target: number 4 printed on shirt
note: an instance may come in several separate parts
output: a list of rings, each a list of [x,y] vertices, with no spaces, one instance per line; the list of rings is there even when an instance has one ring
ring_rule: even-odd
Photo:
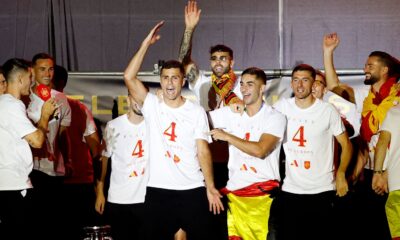
[[[171,122],[171,125],[164,131],[164,135],[171,137],[169,139],[169,141],[171,141],[175,142],[175,138],[178,136],[175,134],[175,130],[176,124],[175,122]]]
[[[143,157],[143,153],[144,151],[142,147],[142,140],[138,140],[132,153],[132,156],[137,156],[135,157],[139,158]]]
[[[296,133],[295,134],[292,139],[292,141],[297,142],[299,143],[298,147],[305,147],[305,143],[308,141],[304,138],[304,126],[300,126]]]

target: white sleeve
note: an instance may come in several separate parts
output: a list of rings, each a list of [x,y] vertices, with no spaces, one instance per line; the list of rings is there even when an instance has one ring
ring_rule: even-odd
[[[12,107],[9,112],[9,116],[8,117],[12,120],[12,124],[9,126],[13,127],[18,136],[22,139],[23,138],[27,135],[32,133],[36,131],[37,129],[28,118],[26,114],[25,106],[22,103],[11,107]]]
[[[60,105],[61,111],[61,126],[67,126],[67,127],[71,125],[71,109],[67,99],[65,95],[61,93],[59,93],[60,96],[57,100]]]
[[[274,111],[270,113],[268,120],[268,122],[264,124],[264,127],[263,132],[267,134],[270,134],[279,138],[280,138],[280,141],[282,141],[284,137],[284,135],[286,128],[287,120],[286,122],[286,117],[282,114],[276,111]]]
[[[149,92],[148,92],[146,96],[141,110],[143,114],[144,117],[147,118],[155,111],[155,106],[158,100],[157,96]]]
[[[104,129],[103,139],[105,142],[106,146],[104,150],[102,152],[102,156],[108,157],[109,158],[111,157],[113,152],[112,151],[113,147],[114,131],[115,131],[112,127],[110,123],[107,123],[105,130]]]
[[[336,136],[340,135],[341,134],[345,131],[345,128],[343,122],[339,113],[334,106],[329,103],[328,103],[331,110],[330,119],[330,129],[333,135]]]
[[[83,106],[85,110],[86,116],[86,126],[85,131],[83,135],[86,136],[88,136],[96,132],[97,130],[93,117],[91,113],[87,108],[86,106]]]
[[[208,141],[206,142],[210,142],[212,141],[210,136],[209,134],[210,130],[209,128],[207,116],[204,110],[200,107],[198,108],[199,113],[196,115],[198,116],[195,128],[195,139],[202,139]]]

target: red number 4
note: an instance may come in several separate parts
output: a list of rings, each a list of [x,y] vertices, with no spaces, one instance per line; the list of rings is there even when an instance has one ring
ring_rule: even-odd
[[[142,140],[138,140],[132,153],[132,156],[137,156],[137,158],[139,158],[143,157],[143,153],[144,151],[142,147]]]
[[[300,127],[297,131],[292,139],[292,141],[297,142],[298,142],[300,147],[305,147],[305,142],[307,142],[304,137],[304,126],[300,126]]]
[[[164,131],[164,135],[171,137],[169,139],[169,141],[171,141],[175,142],[175,138],[178,136],[175,134],[175,130],[176,124],[175,122],[171,122],[171,125]]]

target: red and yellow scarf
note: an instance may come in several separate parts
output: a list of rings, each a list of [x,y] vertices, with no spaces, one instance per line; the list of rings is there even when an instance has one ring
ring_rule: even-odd
[[[396,77],[391,77],[382,85],[378,93],[374,93],[372,87],[363,103],[362,118],[361,127],[360,132],[361,136],[365,141],[369,142],[372,136],[378,131],[379,127],[382,123],[386,116],[387,111],[392,107],[396,105],[400,102],[400,92],[398,92],[395,85],[396,83]]]
[[[211,75],[212,85],[215,91],[220,97],[221,101],[223,101],[224,105],[225,106],[230,105],[236,103],[242,103],[242,101],[233,91],[235,84],[236,80],[236,76],[233,71],[232,68],[229,72],[223,75],[219,78],[214,74]]]

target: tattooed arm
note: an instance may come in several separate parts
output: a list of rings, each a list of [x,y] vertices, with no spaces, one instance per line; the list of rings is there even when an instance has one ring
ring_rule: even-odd
[[[199,76],[199,72],[198,68],[191,58],[192,43],[192,39],[193,33],[199,21],[201,11],[198,7],[196,1],[190,0],[185,7],[185,29],[181,44],[178,58],[182,63],[184,65],[186,77],[190,85],[194,86]]]

